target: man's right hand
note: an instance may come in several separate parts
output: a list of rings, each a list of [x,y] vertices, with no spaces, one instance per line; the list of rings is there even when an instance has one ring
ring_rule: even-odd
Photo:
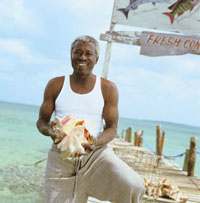
[[[56,126],[56,122],[55,121],[51,121],[49,124],[48,129],[48,133],[52,140],[53,140],[54,144],[57,144],[62,141],[62,139],[67,135],[61,130],[63,129],[61,129]]]

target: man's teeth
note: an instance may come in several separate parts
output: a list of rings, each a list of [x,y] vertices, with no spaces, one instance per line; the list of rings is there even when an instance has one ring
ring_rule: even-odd
[[[86,66],[88,64],[80,64],[80,63],[77,65],[82,66]]]

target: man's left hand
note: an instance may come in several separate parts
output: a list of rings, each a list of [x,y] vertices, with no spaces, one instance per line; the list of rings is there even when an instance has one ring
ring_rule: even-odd
[[[86,152],[88,152],[88,153],[94,150],[96,146],[97,145],[93,144],[82,143],[82,145]]]

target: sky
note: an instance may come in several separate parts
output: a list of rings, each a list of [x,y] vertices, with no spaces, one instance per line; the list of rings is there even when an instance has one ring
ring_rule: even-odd
[[[42,102],[44,89],[49,79],[58,76],[72,73],[70,58],[70,46],[74,39],[80,35],[91,35],[100,41],[100,58],[98,63],[94,69],[94,74],[101,75],[104,59],[106,46],[106,42],[99,39],[101,33],[104,33],[109,30],[114,0],[86,0],[82,1],[66,0],[59,0],[55,1],[51,0],[34,1],[16,0],[1,0],[0,9],[0,100],[18,103],[35,105],[39,106]],[[112,52],[109,70],[108,79],[112,81],[117,85],[119,92],[119,113],[120,117],[132,118],[146,120],[155,120],[179,123],[196,126],[200,126],[200,56],[191,54],[179,56],[151,57],[139,55],[140,47],[116,43],[112,45]],[[118,25],[114,29],[123,31],[136,29]]]

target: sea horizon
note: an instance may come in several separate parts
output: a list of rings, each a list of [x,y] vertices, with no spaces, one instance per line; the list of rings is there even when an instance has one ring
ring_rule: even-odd
[[[168,121],[162,120],[145,119],[130,117],[119,116],[119,118],[124,119],[128,119],[132,120],[132,119],[140,121],[155,122],[159,122],[165,124],[170,124],[179,125],[191,127],[195,127],[200,129],[200,124],[199,126],[185,123],[177,122]],[[0,102],[7,103],[9,103],[19,105],[23,105],[33,107],[40,108],[40,105],[33,104],[29,104],[16,102],[10,101],[0,100]]]

